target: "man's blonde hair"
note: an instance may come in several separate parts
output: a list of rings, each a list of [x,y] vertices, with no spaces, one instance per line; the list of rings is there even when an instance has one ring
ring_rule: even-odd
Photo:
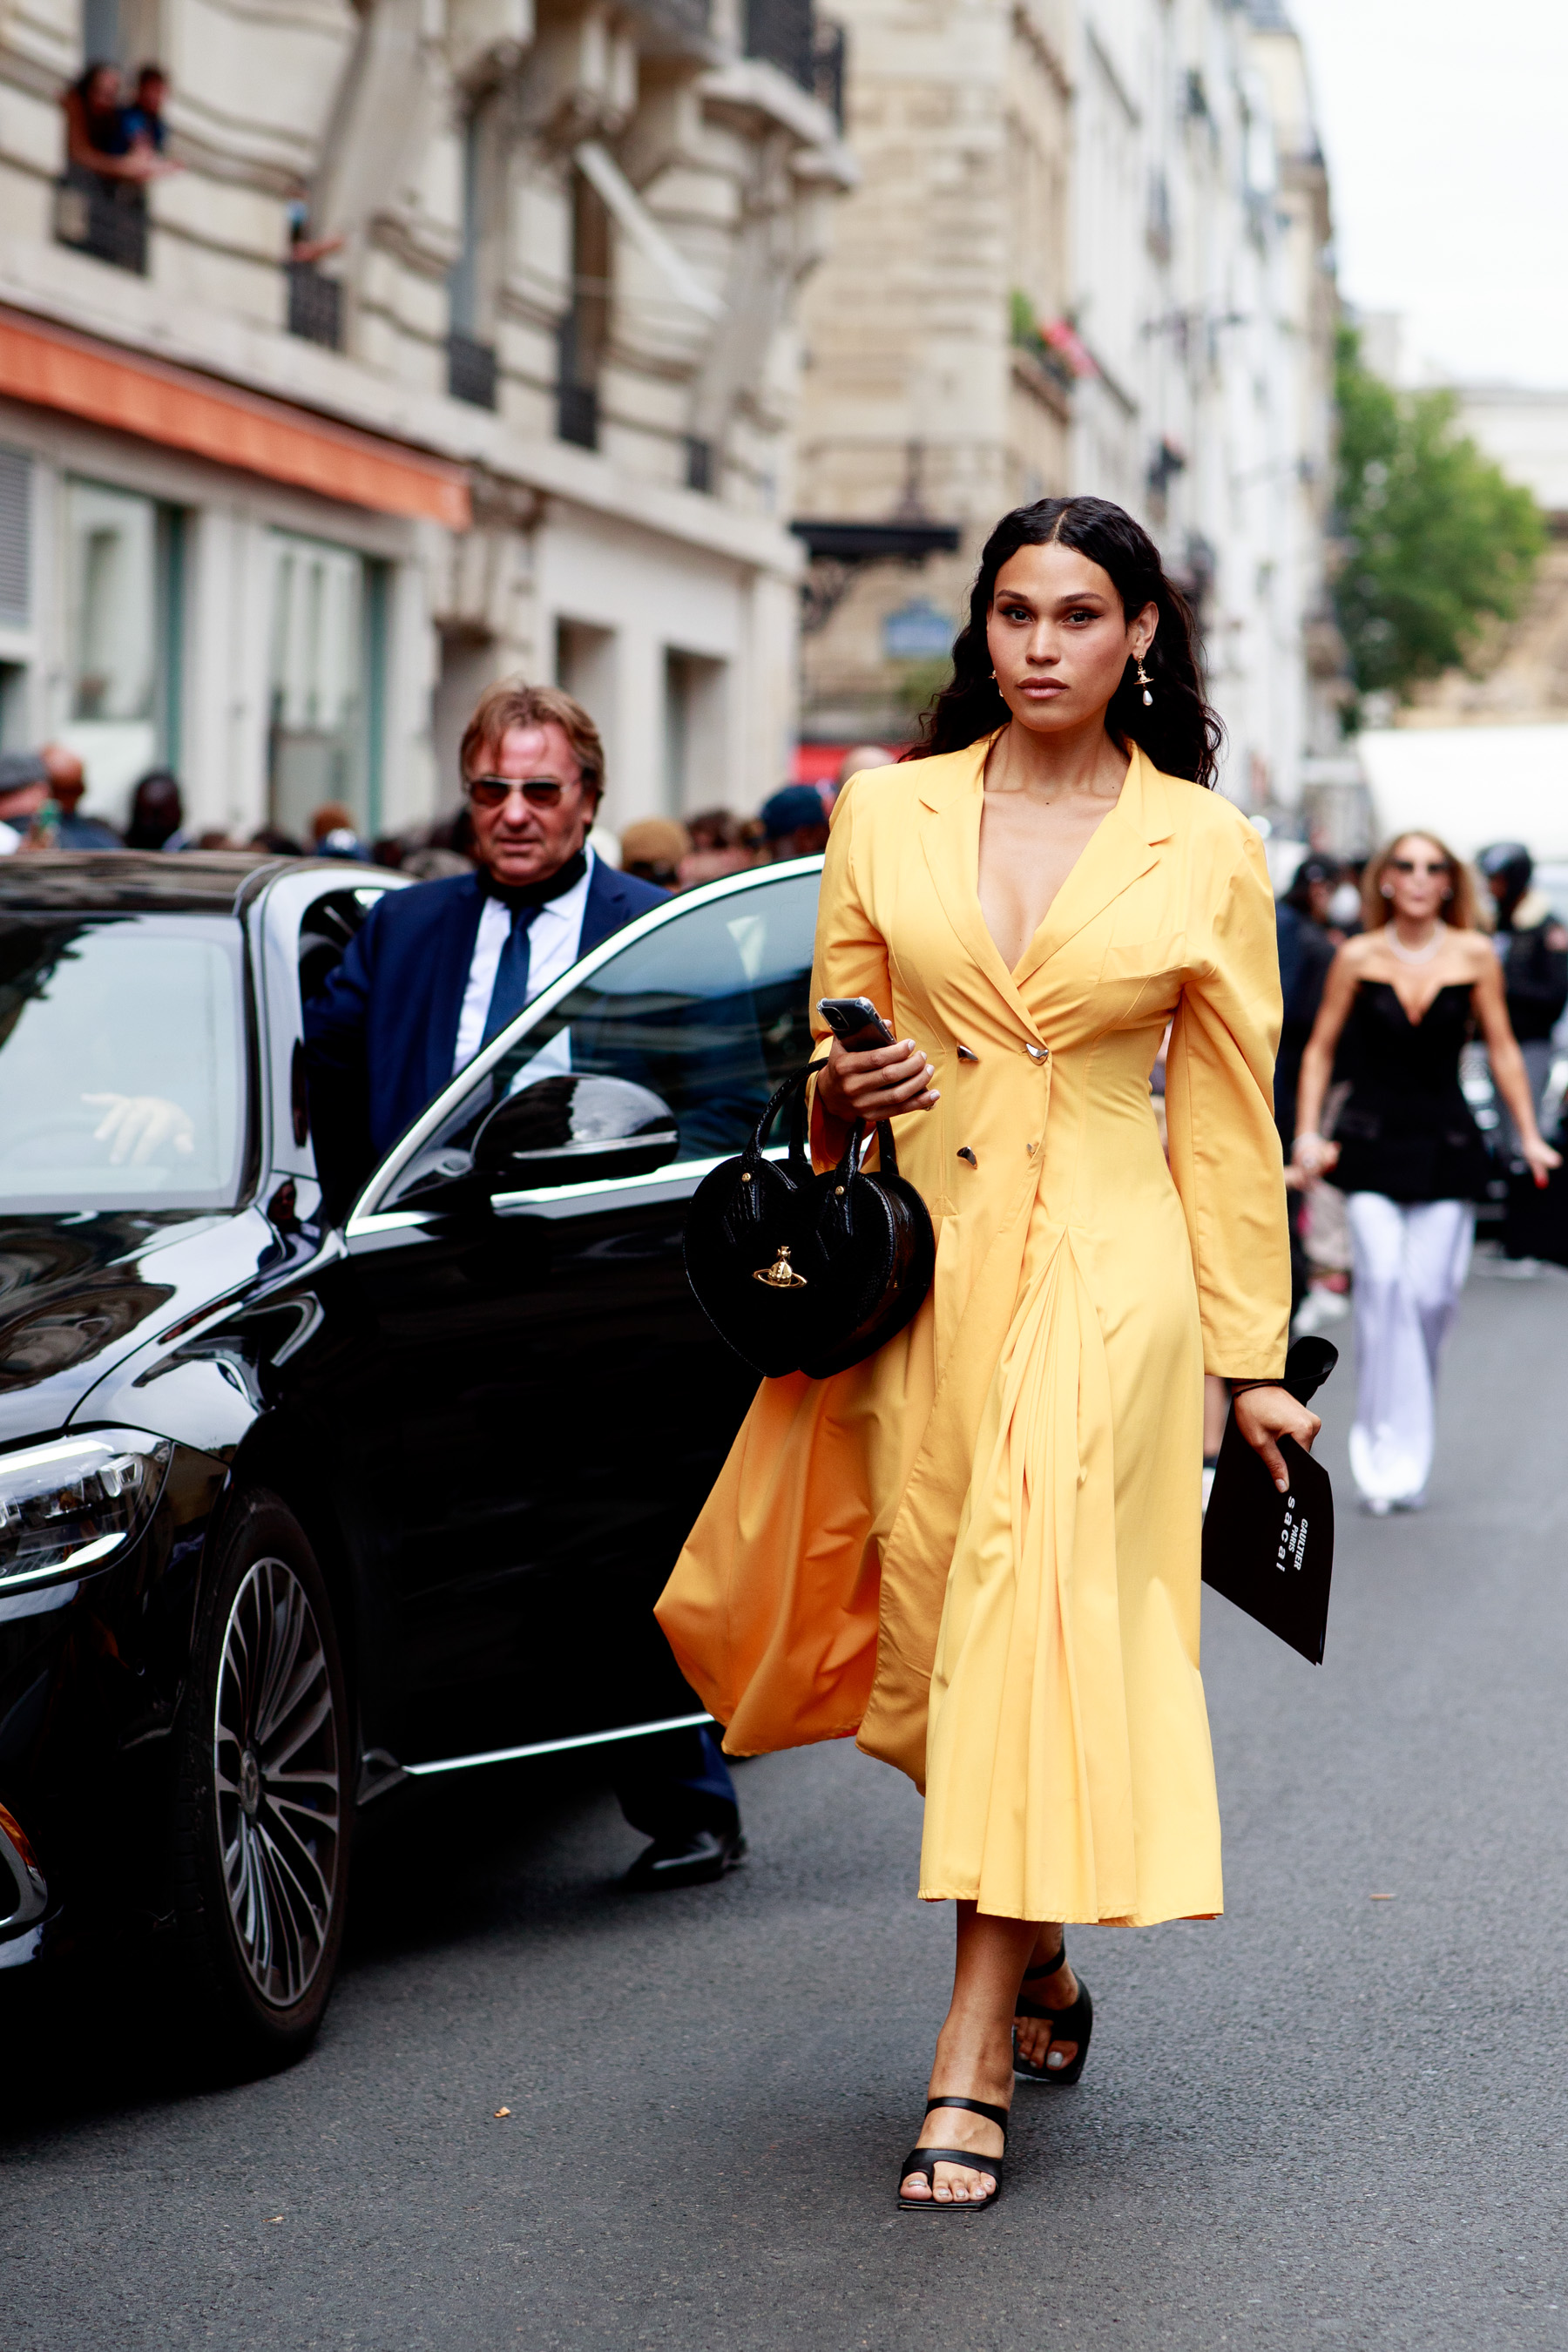
[[[521,679],[500,680],[486,689],[475,709],[460,742],[459,761],[462,779],[468,782],[471,765],[479,756],[494,757],[506,733],[513,728],[540,728],[552,723],[561,728],[579,765],[584,785],[598,800],[605,784],[605,758],[601,737],[589,713],[570,695],[556,687],[531,685]]]

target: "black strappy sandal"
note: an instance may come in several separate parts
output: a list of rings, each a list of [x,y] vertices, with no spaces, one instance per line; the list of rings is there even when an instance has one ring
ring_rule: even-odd
[[[911,2212],[978,2212],[996,2204],[1003,2190],[1004,2157],[983,2156],[973,2149],[918,2147],[911,2150],[900,2168],[898,2210]],[[994,2180],[994,2190],[983,2199],[941,2201],[935,2200],[934,2168],[939,2162],[953,2163],[991,2175]],[[928,2101],[926,2116],[938,2109],[952,2108],[976,2113],[996,2124],[1003,2130],[1005,2157],[1008,2110],[998,2105],[963,2096],[938,2096]],[[916,2171],[924,2175],[933,2191],[928,2200],[906,2199],[900,2191],[903,2179]]]
[[[1037,2065],[1019,2057],[1015,2034],[1014,2079],[1054,2086],[1069,2086],[1079,2081],[1087,2057],[1092,2030],[1093,2004],[1088,1989],[1079,1977],[1077,1999],[1065,2009],[1052,2010],[1019,1992],[1015,2016],[1050,2022],[1053,2041],[1074,2041],[1077,2044],[1075,2058],[1065,2067],[1048,2071],[1044,2063]],[[1026,1971],[1022,1982],[1026,1985],[1031,1978],[1047,1978],[1058,1972],[1066,1959],[1065,1944],[1051,1961]]]

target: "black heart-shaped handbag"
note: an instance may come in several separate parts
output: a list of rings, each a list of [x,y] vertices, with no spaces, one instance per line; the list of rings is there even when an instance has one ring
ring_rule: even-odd
[[[767,1377],[800,1370],[823,1379],[868,1357],[911,1320],[929,1289],[934,1270],[935,1241],[930,1213],[916,1188],[899,1174],[892,1130],[887,1121],[878,1123],[879,1169],[863,1172],[864,1129],[858,1124],[837,1168],[816,1174],[805,1149],[805,1092],[809,1068],[786,1081],[773,1097],[742,1153],[714,1169],[693,1194],[684,1234],[685,1269],[698,1301],[726,1343]],[[764,1157],[769,1131],[786,1101],[791,1106],[787,1154],[782,1162]]]

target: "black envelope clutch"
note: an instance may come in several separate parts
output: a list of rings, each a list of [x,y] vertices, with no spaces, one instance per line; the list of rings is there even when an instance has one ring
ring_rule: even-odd
[[[1278,1441],[1289,1475],[1289,1490],[1282,1496],[1261,1459],[1237,1430],[1233,1412],[1227,1423],[1203,1528],[1202,1579],[1312,1663],[1322,1662],[1333,1551],[1332,1486],[1326,1470],[1289,1437]],[[1300,1402],[1308,1402],[1338,1361],[1338,1350],[1315,1335],[1298,1341],[1289,1354],[1282,1383]]]

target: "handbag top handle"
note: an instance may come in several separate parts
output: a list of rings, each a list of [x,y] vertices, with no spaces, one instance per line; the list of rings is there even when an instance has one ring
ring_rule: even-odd
[[[742,1166],[753,1174],[766,1149],[769,1130],[787,1100],[790,1105],[786,1164],[796,1181],[809,1179],[812,1171],[806,1147],[805,1090],[809,1077],[826,1066],[826,1062],[811,1062],[784,1081],[770,1099],[742,1152]],[[865,1146],[867,1121],[855,1121],[835,1173],[841,1182],[858,1175]],[[881,1174],[892,1177],[899,1175],[896,1147],[889,1120],[883,1118],[875,1123]]]

